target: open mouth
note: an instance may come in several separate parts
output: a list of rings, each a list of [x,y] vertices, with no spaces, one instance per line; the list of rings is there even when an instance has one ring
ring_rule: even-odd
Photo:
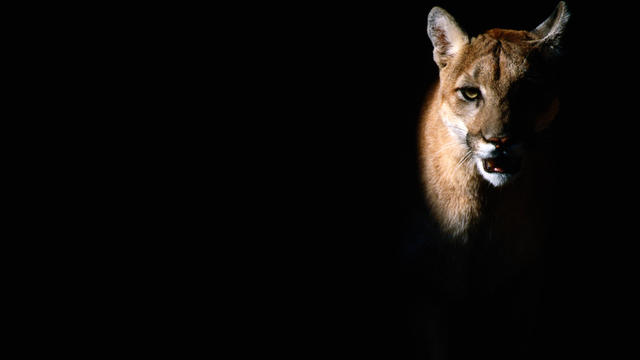
[[[489,173],[496,173],[513,174],[517,173],[520,169],[521,165],[521,158],[513,157],[497,157],[495,158],[489,158],[483,160],[483,166],[485,171]]]

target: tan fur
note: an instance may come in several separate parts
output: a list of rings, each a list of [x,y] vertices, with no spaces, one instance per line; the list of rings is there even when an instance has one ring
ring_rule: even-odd
[[[452,55],[444,50],[434,51],[434,57],[440,68],[440,81],[429,91],[419,130],[421,169],[427,202],[443,233],[452,239],[465,242],[475,237],[497,242],[513,262],[536,253],[540,237],[544,236],[548,228],[551,173],[549,165],[550,150],[539,144],[526,150],[519,175],[501,187],[492,186],[480,173],[474,158],[474,149],[491,137],[517,136],[529,142],[549,126],[558,111],[559,101],[547,79],[546,56],[548,52],[540,34],[524,31],[492,29],[458,46],[456,53]],[[472,85],[481,88],[482,102],[472,103],[464,100],[458,92],[461,87]],[[432,39],[441,42],[447,38],[435,28]],[[442,9],[436,9],[448,16]]]

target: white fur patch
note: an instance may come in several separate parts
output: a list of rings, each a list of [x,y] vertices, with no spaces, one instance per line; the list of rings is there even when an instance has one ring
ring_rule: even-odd
[[[457,116],[452,112],[447,104],[443,104],[440,113],[440,117],[452,136],[457,139],[458,139],[460,143],[465,143],[468,130],[465,123],[463,119]]]
[[[496,149],[495,145],[488,143],[482,142],[478,142],[475,149],[475,155],[483,159],[489,158],[493,156],[493,153]]]

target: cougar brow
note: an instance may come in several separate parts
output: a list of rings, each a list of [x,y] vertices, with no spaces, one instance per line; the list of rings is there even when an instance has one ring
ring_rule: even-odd
[[[497,40],[495,46],[493,50],[493,79],[497,81],[500,77],[500,57],[502,46],[501,41]]]

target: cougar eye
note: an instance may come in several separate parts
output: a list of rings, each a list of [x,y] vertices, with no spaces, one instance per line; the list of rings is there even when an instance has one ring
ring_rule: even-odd
[[[461,93],[465,100],[471,101],[476,100],[479,96],[481,91],[477,88],[471,87],[466,87],[464,88],[459,89],[460,94]]]

